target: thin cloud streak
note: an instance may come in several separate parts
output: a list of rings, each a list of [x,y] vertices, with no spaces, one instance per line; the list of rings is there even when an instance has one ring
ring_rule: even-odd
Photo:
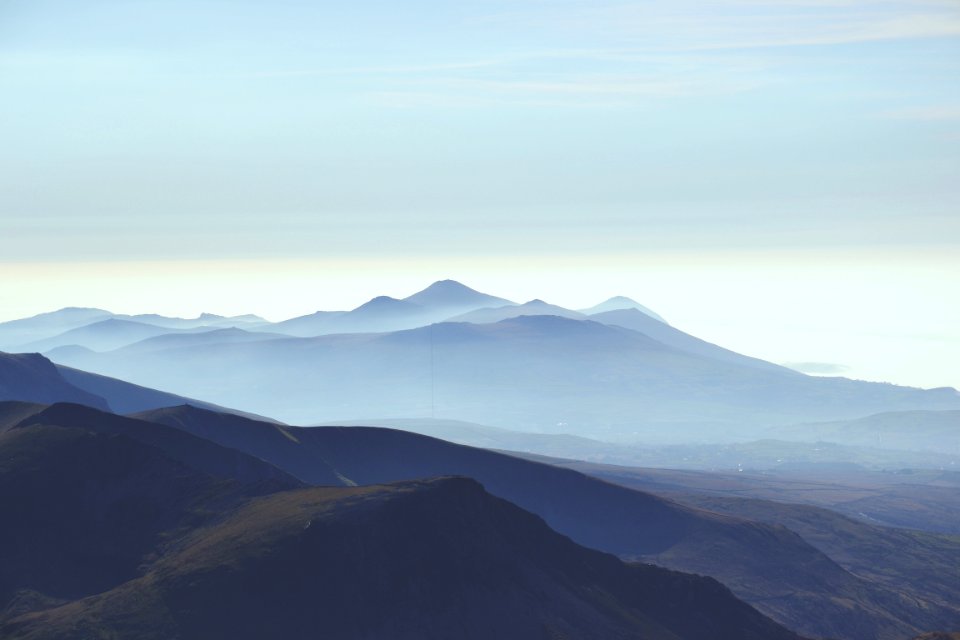
[[[897,2],[864,2],[828,1],[797,2],[724,2],[707,5],[689,2],[671,3],[664,8],[621,3],[585,8],[564,6],[530,11],[516,11],[486,16],[491,24],[526,23],[564,29],[571,35],[586,32],[602,33],[645,51],[672,52],[796,47],[853,44],[877,41],[954,37],[960,35],[960,4],[944,2],[911,3]]]
[[[889,119],[906,120],[929,121],[953,121],[960,120],[960,105],[936,105],[932,106],[922,106],[905,108],[881,112],[880,116]]]

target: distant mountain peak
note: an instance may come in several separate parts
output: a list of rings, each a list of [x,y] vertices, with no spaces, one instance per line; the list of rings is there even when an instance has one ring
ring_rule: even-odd
[[[439,290],[445,289],[450,290],[463,290],[476,291],[471,288],[455,280],[449,279],[444,279],[434,282],[422,291]]]
[[[655,312],[641,304],[630,298],[625,296],[614,296],[601,303],[589,308],[578,310],[582,313],[588,315],[593,315],[607,312],[634,309],[665,324],[669,324],[665,319]]]
[[[429,308],[478,308],[495,304],[509,304],[509,301],[477,291],[455,280],[446,279],[434,282],[426,288],[404,299],[405,301]]]

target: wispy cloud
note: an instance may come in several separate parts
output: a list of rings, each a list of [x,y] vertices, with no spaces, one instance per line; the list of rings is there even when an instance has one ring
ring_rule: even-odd
[[[572,3],[537,3],[534,7],[486,17],[491,22],[525,24],[535,28],[564,30],[569,34],[600,33],[622,44],[642,48],[649,51],[735,49],[846,44],[876,41],[960,36],[960,4],[954,1],[852,0],[725,0],[707,3],[694,0],[678,0],[668,3],[596,3],[588,6]]]
[[[912,107],[886,111],[880,114],[883,117],[893,119],[911,120],[932,121],[960,121],[960,105],[934,105],[932,106],[926,106]]]

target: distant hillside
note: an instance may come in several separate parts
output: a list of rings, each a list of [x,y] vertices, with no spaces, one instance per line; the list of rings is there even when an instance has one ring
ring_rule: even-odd
[[[0,350],[15,350],[18,346],[41,339],[48,338],[66,331],[112,317],[111,313],[102,309],[88,308],[76,308],[70,307],[51,312],[39,314],[28,318],[19,319],[0,323]]]
[[[571,459],[614,465],[679,469],[696,469],[712,471],[799,472],[821,473],[830,469],[871,470],[908,469],[948,469],[960,463],[960,453],[913,451],[842,445],[826,442],[803,442],[767,439],[742,442],[709,442],[701,444],[657,442],[655,433],[644,434],[645,443],[608,442],[569,434],[523,432],[456,420],[423,418],[375,418],[335,422],[342,426],[376,426],[400,429],[470,446]]]
[[[960,394],[953,390],[924,390],[835,378],[817,378],[777,367],[723,360],[673,347],[637,331],[592,321],[549,316],[522,316],[491,324],[443,323],[411,330],[379,334],[354,334],[176,347],[143,353],[57,354],[60,363],[184,395],[200,396],[208,401],[300,424],[352,419],[362,415],[370,418],[439,416],[523,431],[565,433],[603,440],[623,440],[670,436],[679,440],[758,437],[767,426],[828,418],[851,418],[886,410],[960,408]]]
[[[780,438],[810,442],[815,441],[825,441],[848,445],[960,455],[960,409],[939,411],[904,411],[880,413],[853,420],[803,424],[772,429],[770,433]]]
[[[263,319],[253,315],[226,317],[213,314],[202,314],[194,319],[175,318],[154,314],[142,314],[136,315],[116,314],[102,309],[69,307],[55,311],[36,315],[31,317],[0,323],[0,350],[13,351],[43,351],[63,345],[76,344],[91,346],[83,342],[71,342],[69,338],[59,341],[54,340],[57,336],[103,322],[114,321],[115,331],[95,331],[88,339],[106,341],[122,339],[124,331],[139,330],[143,333],[148,331],[144,326],[171,331],[194,330],[200,328],[220,328],[237,326],[249,328],[268,323]],[[84,336],[82,332],[73,336]]]
[[[592,314],[589,319],[600,323],[627,328],[644,334],[666,345],[692,354],[730,363],[786,374],[791,373],[790,369],[768,362],[747,356],[728,350],[685,333],[653,318],[638,309],[621,309]]]
[[[277,339],[285,339],[290,336],[279,333],[252,331],[236,328],[226,328],[197,332],[188,332],[168,333],[152,337],[121,347],[125,353],[134,353],[176,348],[245,342],[253,342]],[[49,352],[50,357],[56,358],[57,351]]]
[[[513,304],[479,309],[449,318],[447,322],[466,322],[474,324],[485,324],[494,323],[522,316],[555,316],[579,320],[587,319],[584,314],[547,303],[541,300],[533,300],[520,305]]]
[[[9,354],[0,352],[0,402],[10,400],[47,404],[59,402],[70,402],[122,413],[128,413],[187,403],[216,411],[234,412],[230,409],[213,404],[133,384],[120,380],[54,364],[46,358],[38,354]],[[239,415],[245,415],[269,421],[271,419],[244,412],[235,412]]]
[[[322,311],[270,325],[270,330],[301,337],[348,333],[387,332],[415,328],[442,321],[452,316],[487,306],[513,304],[507,300],[479,292],[453,280],[442,280],[434,283],[425,289],[403,299],[398,299],[387,296],[378,296],[348,312],[326,312]]]
[[[10,354],[0,352],[0,400],[15,400],[47,404],[60,401],[81,403],[102,409],[110,409],[106,400],[99,395],[75,385],[65,377],[53,363],[38,354]]]
[[[796,472],[716,472],[623,466],[550,458],[528,454],[517,454],[526,458],[572,469],[632,488],[664,494],[676,491],[723,497],[752,498],[824,507],[860,521],[890,527],[905,528],[960,536],[960,472],[943,469],[902,469],[879,471],[822,468]]]
[[[122,347],[148,338],[173,332],[189,331],[185,329],[175,329],[115,318],[109,318],[76,328],[54,336],[20,346],[17,350],[35,352],[45,352],[60,347],[77,345],[95,351],[106,351]]]

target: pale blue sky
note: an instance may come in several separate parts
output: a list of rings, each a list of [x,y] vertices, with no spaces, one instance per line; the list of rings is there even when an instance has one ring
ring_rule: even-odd
[[[246,277],[241,261],[308,260],[390,263],[390,277],[456,276],[455,270],[481,278],[491,260],[517,265],[515,296],[542,282],[569,258],[606,265],[614,255],[618,277],[649,277],[651,255],[675,265],[706,255],[739,273],[806,264],[829,252],[830,264],[882,269],[927,255],[922,271],[941,292],[960,284],[960,215],[960,5],[954,0],[681,0],[643,3],[561,0],[410,2],[0,0],[0,233],[4,238],[0,281],[3,318],[57,306],[49,274],[76,273],[78,263],[146,265],[170,276],[155,292],[157,310],[176,310],[184,265],[203,259],[221,279]],[[275,316],[356,302],[358,295],[280,304],[249,301],[246,310]],[[69,291],[99,300],[110,290],[109,265]],[[208,310],[235,309],[237,301],[210,293]],[[615,291],[647,302],[641,288]],[[587,285],[572,303],[603,287]],[[130,298],[117,287],[115,308]]]

